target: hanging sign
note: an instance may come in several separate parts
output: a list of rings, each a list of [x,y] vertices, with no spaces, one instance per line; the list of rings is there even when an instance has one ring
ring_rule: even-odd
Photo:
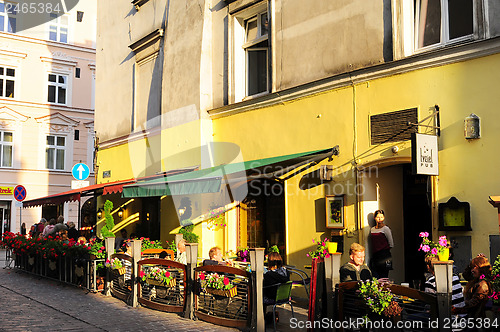
[[[413,133],[411,138],[412,156],[412,168],[413,174],[432,175],[439,175],[438,158],[438,147],[437,136],[433,135],[429,135],[423,134]]]

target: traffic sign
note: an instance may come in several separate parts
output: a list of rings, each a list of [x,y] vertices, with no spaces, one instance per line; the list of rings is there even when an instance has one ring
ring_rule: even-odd
[[[88,166],[86,164],[82,163],[78,163],[74,165],[72,169],[72,173],[73,177],[77,180],[84,180],[88,178],[90,174],[90,170]]]
[[[27,192],[24,186],[20,185],[17,185],[14,190],[14,197],[17,201],[21,202],[26,198]]]

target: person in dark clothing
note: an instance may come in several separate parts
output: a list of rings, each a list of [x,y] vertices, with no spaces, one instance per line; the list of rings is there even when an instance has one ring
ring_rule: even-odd
[[[276,295],[279,284],[285,283],[290,280],[290,274],[283,265],[282,257],[279,253],[275,252],[271,252],[268,256],[268,269],[264,274],[263,287],[263,291],[264,313],[266,312],[266,306],[270,305],[275,303]],[[273,318],[272,317],[272,313],[268,313],[271,315],[266,318],[266,322]],[[278,312],[276,312],[276,316],[277,322],[279,318]]]
[[[68,225],[68,229],[67,234],[69,239],[73,239],[74,241],[78,241],[77,240],[79,236],[79,232],[80,231],[76,230],[75,224],[72,222],[68,222],[67,225]]]
[[[22,223],[20,231],[21,233],[21,235],[25,236],[27,231],[26,228],[26,224],[24,223]]]
[[[385,214],[383,210],[376,210],[373,215],[376,225],[371,228],[370,233],[372,248],[372,256],[370,261],[371,265],[371,270],[375,278],[388,278],[389,270],[393,270],[391,250],[394,246],[392,233],[389,227],[384,224],[385,220]]]

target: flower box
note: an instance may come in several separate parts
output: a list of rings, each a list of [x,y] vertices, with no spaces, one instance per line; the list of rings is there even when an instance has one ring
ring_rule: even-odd
[[[171,287],[175,287],[176,283],[176,279],[174,278],[171,279],[167,282],[159,281],[155,279],[150,278],[146,278],[146,282],[151,285],[158,286]]]
[[[115,269],[119,275],[124,275],[126,272],[126,267],[120,267],[122,268]]]
[[[238,287],[234,286],[233,287],[227,290],[208,287],[204,290],[208,293],[214,295],[228,297],[235,297],[237,294],[237,288]]]

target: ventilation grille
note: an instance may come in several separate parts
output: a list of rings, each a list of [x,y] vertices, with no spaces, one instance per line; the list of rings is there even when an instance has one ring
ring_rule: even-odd
[[[411,134],[417,126],[412,126],[408,125],[409,122],[414,123],[418,122],[417,108],[412,108],[404,110],[370,116],[371,136],[371,144],[373,145],[388,142],[393,142],[397,141],[410,140]]]

